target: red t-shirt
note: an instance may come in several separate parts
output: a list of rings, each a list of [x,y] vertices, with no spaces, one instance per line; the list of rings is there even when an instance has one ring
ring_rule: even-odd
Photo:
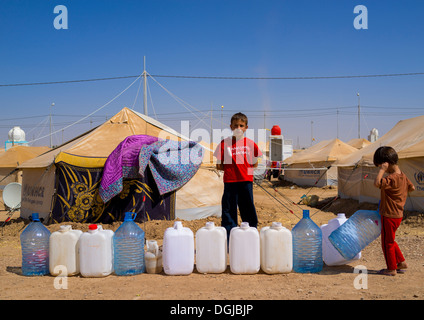
[[[254,141],[245,137],[239,140],[232,137],[228,137],[220,142],[213,155],[217,158],[217,163],[221,163],[224,164],[224,183],[233,182],[253,181],[253,173],[254,169],[253,165],[256,164],[258,156],[259,157],[263,155]]]

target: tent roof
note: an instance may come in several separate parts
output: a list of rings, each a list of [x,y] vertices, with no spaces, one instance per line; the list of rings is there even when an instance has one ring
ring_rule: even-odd
[[[373,156],[376,149],[381,146],[391,146],[397,151],[400,159],[405,158],[420,157],[424,157],[423,139],[424,141],[424,116],[420,116],[413,118],[399,121],[393,128],[379,139],[373,143],[342,159],[336,162],[335,165],[340,166],[348,166],[361,165],[374,166],[373,161]]]
[[[121,111],[99,126],[93,129],[88,131],[43,155],[34,159],[25,162],[20,168],[38,168],[47,167],[56,160],[76,158],[84,159],[88,162],[94,163],[93,166],[103,166],[107,158],[123,139],[131,135],[137,135],[142,134],[175,140],[188,140],[188,139],[169,127],[152,118],[125,107]]]
[[[354,147],[358,149],[360,149],[370,144],[371,144],[371,142],[363,138],[357,138],[355,139],[351,139],[351,140],[347,142],[347,144]]]
[[[0,167],[5,168],[16,168],[21,164],[42,154],[51,149],[46,146],[37,147],[25,146],[15,146],[10,148],[6,151],[0,154]]]
[[[357,151],[357,149],[349,145],[338,139],[331,140],[322,141],[311,147],[307,149],[300,152],[294,154],[290,157],[284,161],[288,164],[301,163],[320,162],[335,161],[345,156]]]

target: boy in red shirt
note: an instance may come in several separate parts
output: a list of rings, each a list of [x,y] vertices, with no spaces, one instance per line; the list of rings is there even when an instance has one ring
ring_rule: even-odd
[[[230,128],[233,132],[233,136],[222,140],[215,150],[214,155],[217,159],[217,170],[224,170],[224,191],[222,199],[222,212],[221,225],[226,228],[228,239],[232,228],[237,226],[237,205],[240,211],[240,215],[243,222],[248,222],[251,227],[257,227],[258,221],[253,198],[253,171],[258,165],[257,160],[262,154],[257,145],[251,140],[245,137],[244,134],[248,127],[248,118],[242,113],[237,113],[232,116]]]
[[[384,146],[379,148],[375,151],[373,161],[376,166],[380,168],[377,176],[373,184],[381,190],[380,212],[382,225],[381,234],[381,239],[382,247],[387,266],[387,269],[382,269],[379,273],[385,275],[393,276],[407,268],[404,256],[395,240],[395,233],[402,220],[404,207],[409,192],[416,190],[411,182],[401,170],[397,164],[398,160],[398,156],[396,152],[392,147]],[[383,178],[386,173],[389,174]]]

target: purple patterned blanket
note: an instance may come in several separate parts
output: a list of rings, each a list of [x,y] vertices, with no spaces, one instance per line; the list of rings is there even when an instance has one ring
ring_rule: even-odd
[[[145,145],[141,148],[139,158],[139,172],[142,177],[148,164],[151,172],[161,195],[171,191],[179,189],[191,179],[199,169],[203,159],[203,147],[195,142],[191,141],[186,141],[160,140],[149,145]]]
[[[145,135],[134,135],[126,138],[120,143],[108,157],[105,163],[103,174],[100,185],[99,194],[102,199],[105,203],[123,190],[123,178],[134,178],[138,177],[138,158],[141,146],[159,141],[157,137]]]
[[[109,156],[105,164],[102,178],[99,190],[99,195],[105,203],[121,192],[123,188],[123,178],[132,178],[143,177],[146,169],[148,165],[161,195],[177,189],[181,187],[191,179],[200,167],[203,157],[203,149],[200,144],[193,142],[180,142],[169,140],[162,140],[155,137],[144,135],[136,135],[128,137],[118,145],[118,146]]]

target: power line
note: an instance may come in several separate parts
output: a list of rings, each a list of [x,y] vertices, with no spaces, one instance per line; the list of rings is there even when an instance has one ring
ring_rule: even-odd
[[[384,77],[418,76],[420,75],[424,75],[424,72],[416,72],[414,73],[406,73],[384,74],[358,75],[323,76],[315,76],[293,77],[250,77],[228,76],[199,76],[177,75],[147,75],[150,77],[155,77],[187,79],[201,79],[224,80],[312,80],[335,79],[369,78]],[[22,83],[4,84],[0,84],[0,87],[7,87],[30,86],[42,85],[63,84],[73,83],[92,82],[99,81],[116,80],[133,78],[137,78],[139,75],[132,75],[128,76],[123,76],[99,78],[86,79],[72,80],[54,81],[40,82]]]

